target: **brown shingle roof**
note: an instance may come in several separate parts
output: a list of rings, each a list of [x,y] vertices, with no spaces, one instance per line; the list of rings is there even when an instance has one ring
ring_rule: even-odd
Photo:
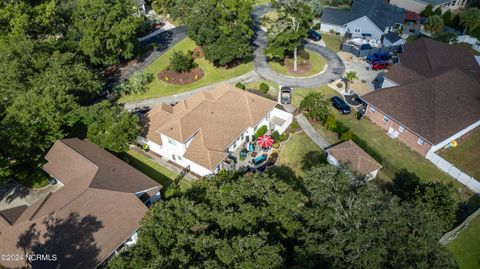
[[[27,208],[22,207],[0,212],[3,217],[0,221],[0,253],[23,253],[21,246],[32,247],[37,253],[42,252],[59,255],[58,265],[64,268],[93,268],[115,250],[138,229],[140,220],[148,210],[135,194],[135,192],[149,190],[150,193],[160,190],[160,185],[134,169],[107,152],[90,142],[77,139],[65,139],[57,141],[46,156],[48,163],[43,166],[45,170],[64,184],[59,190],[51,193]],[[25,263],[1,261],[3,266],[12,267],[22,267]],[[28,242],[25,241],[25,235],[30,232],[39,233]]]
[[[423,38],[407,46],[405,53],[400,56],[400,64],[396,65],[387,73],[386,77],[401,85],[399,86],[377,90],[364,96],[363,99],[370,104],[433,144],[437,144],[472,124],[480,119],[480,68],[477,63],[471,64],[475,59],[469,51],[436,41]]]
[[[383,167],[375,160],[364,151],[356,144],[350,140],[331,147],[326,151],[330,154],[337,159],[340,163],[350,165],[350,168],[355,171],[362,175],[366,175],[370,173]]]
[[[275,107],[276,102],[267,99],[246,91],[241,90],[227,84],[223,84],[209,92],[199,92],[174,106],[164,104],[153,109],[147,114],[148,128],[146,138],[154,142],[161,141],[160,133],[183,143],[189,139],[193,139],[184,156],[190,160],[213,170],[219,162],[225,158],[227,147],[249,127],[253,127]]]

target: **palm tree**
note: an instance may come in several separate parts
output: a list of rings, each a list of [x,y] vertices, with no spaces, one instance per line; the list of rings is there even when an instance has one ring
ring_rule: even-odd
[[[350,71],[346,73],[344,78],[346,82],[346,88],[349,95],[351,93],[350,84],[352,82],[358,79],[357,73],[353,71]]]
[[[425,27],[427,31],[433,34],[435,34],[439,33],[443,30],[444,26],[443,19],[442,17],[438,15],[436,15],[429,17],[425,22]]]
[[[480,10],[477,8],[469,8],[460,13],[460,20],[461,24],[466,27],[465,28],[463,34],[465,34],[466,33],[468,28],[470,28],[470,31],[474,29],[480,25]]]

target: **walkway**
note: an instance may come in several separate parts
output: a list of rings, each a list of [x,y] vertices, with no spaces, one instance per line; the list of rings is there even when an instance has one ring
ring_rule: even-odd
[[[157,98],[135,101],[125,103],[124,105],[127,110],[132,110],[138,107],[142,107],[146,106],[151,107],[159,105],[163,103],[172,104],[186,99],[191,96],[200,91],[208,91],[212,90],[222,83],[235,84],[238,82],[247,83],[257,81],[261,79],[255,71],[251,71],[245,74],[238,77],[233,78],[229,80],[219,82],[198,88],[188,91],[173,95],[168,96],[164,96]]]
[[[330,146],[330,145],[326,140],[325,138],[320,135],[310,123],[306,117],[302,114],[298,114],[300,115],[295,116],[295,118],[301,127],[310,139],[322,149],[324,150]]]
[[[306,43],[304,47],[321,55],[327,60],[327,69],[320,74],[303,78],[298,78],[286,76],[273,71],[268,65],[264,51],[267,44],[265,33],[260,27],[260,17],[273,10],[270,6],[263,5],[255,8],[252,12],[253,19],[256,26],[256,38],[254,42],[256,46],[254,53],[254,61],[255,69],[260,76],[267,80],[275,81],[277,84],[295,87],[310,88],[322,86],[340,78],[345,71],[345,67],[342,61],[338,55],[329,49],[318,44],[310,43]]]

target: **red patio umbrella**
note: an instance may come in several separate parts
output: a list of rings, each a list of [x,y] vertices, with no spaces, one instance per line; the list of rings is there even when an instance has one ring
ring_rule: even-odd
[[[260,136],[257,141],[257,144],[264,148],[266,148],[271,147],[274,143],[273,137],[265,135],[264,136]]]

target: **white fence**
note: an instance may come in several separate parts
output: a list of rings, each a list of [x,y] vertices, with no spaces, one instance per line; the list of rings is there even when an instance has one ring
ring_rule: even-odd
[[[456,179],[460,182],[465,185],[471,190],[477,193],[480,193],[480,182],[473,177],[466,174],[457,168],[452,164],[441,157],[435,153],[430,153],[425,157],[429,160],[434,164],[441,170],[445,172]]]

